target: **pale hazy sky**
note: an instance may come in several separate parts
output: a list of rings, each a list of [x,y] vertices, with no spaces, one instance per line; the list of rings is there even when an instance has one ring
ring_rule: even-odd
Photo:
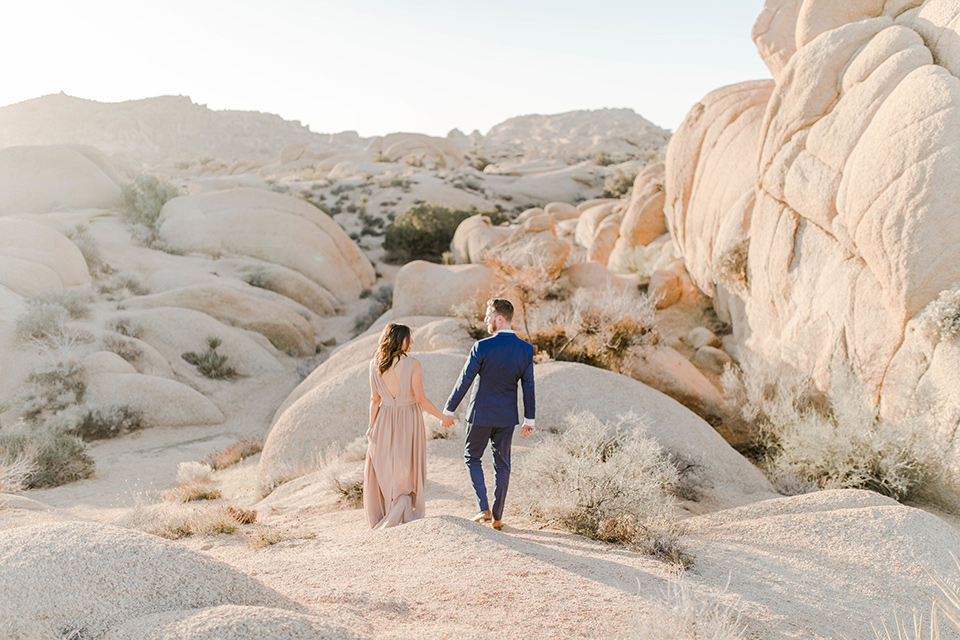
[[[513,115],[627,106],[660,126],[675,129],[691,106],[707,92],[727,84],[769,76],[750,39],[750,30],[764,0],[493,0],[467,3],[456,0],[278,0],[268,1],[176,0],[152,1],[38,0],[3,4],[0,23],[0,106],[60,91],[75,96],[109,102],[180,93],[214,109],[259,110],[302,122],[318,133],[353,129],[366,136],[406,130],[442,135],[453,128],[486,130]]]

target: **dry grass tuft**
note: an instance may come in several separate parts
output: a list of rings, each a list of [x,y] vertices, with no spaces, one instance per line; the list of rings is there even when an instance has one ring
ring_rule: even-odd
[[[633,640],[740,640],[745,637],[746,630],[740,623],[740,613],[732,606],[724,606],[718,599],[707,599],[696,595],[682,573],[672,573],[668,581],[666,593],[655,614],[648,617],[638,624]]]
[[[162,499],[169,502],[182,503],[205,500],[216,500],[222,498],[222,493],[214,484],[212,480],[193,480],[188,482],[182,483],[166,491],[162,495]]]
[[[257,513],[255,510],[245,509],[241,507],[228,506],[226,509],[227,514],[231,516],[236,522],[242,525],[255,523],[257,520]]]
[[[263,447],[263,441],[246,439],[240,441],[226,449],[209,455],[205,458],[205,462],[213,469],[218,471],[239,463],[239,462],[262,451]]]

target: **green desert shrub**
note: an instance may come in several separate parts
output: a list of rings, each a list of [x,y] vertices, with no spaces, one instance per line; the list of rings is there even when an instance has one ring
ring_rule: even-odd
[[[138,226],[153,230],[156,229],[161,209],[166,202],[179,195],[178,188],[155,175],[144,174],[136,177],[134,181],[123,186],[122,191],[125,207],[123,216],[125,221],[132,226]]]
[[[183,360],[196,367],[200,374],[210,379],[226,379],[238,376],[235,368],[227,364],[228,356],[218,353],[217,349],[223,342],[218,336],[210,336],[206,339],[207,349],[201,352],[189,352],[182,354]]]
[[[934,430],[923,415],[893,419],[879,417],[877,408],[868,402],[866,390],[851,370],[839,365],[832,368],[828,391],[819,392],[808,377],[766,363],[757,356],[743,359],[740,377],[730,367],[723,376],[722,385],[729,403],[736,407],[741,417],[757,426],[758,441],[755,454],[767,475],[781,492],[790,494],[818,489],[867,489],[902,501],[920,496],[933,488],[945,473],[944,457],[933,436]]]
[[[637,175],[636,171],[627,173],[619,171],[605,177],[604,182],[603,198],[628,198],[632,194],[633,184]]]
[[[80,417],[75,426],[63,430],[79,437],[85,441],[91,441],[116,437],[139,430],[145,426],[143,412],[123,404],[98,407],[90,407],[83,410]]]
[[[692,557],[684,552],[679,540],[670,491],[678,479],[677,470],[657,443],[646,435],[646,428],[641,418],[632,414],[621,417],[617,423],[604,423],[591,413],[569,414],[565,419],[566,429],[560,436],[553,436],[525,457],[518,467],[518,506],[521,511],[539,521],[558,526],[585,537],[624,545],[683,567],[692,563]]]
[[[494,224],[499,224],[507,220],[506,216],[498,211],[452,210],[442,206],[424,203],[420,203],[408,209],[397,217],[386,227],[383,244],[390,260],[396,262],[403,262],[420,259],[436,262],[440,262],[442,254],[449,249],[457,228],[464,220],[479,213],[489,217]]]
[[[94,460],[90,457],[83,442],[74,436],[56,430],[44,428],[31,428],[21,423],[12,428],[0,430],[0,458],[9,460],[24,457],[30,460],[33,471],[22,481],[26,488],[48,488],[91,477],[95,468]]]

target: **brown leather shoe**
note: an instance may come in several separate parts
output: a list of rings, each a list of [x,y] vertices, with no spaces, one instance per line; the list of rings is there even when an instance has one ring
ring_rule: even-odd
[[[471,521],[482,523],[488,523],[492,521],[492,513],[488,510],[480,512],[473,517]]]
[[[501,520],[493,520],[492,523],[492,527],[496,530],[501,530],[503,526],[503,524]]]

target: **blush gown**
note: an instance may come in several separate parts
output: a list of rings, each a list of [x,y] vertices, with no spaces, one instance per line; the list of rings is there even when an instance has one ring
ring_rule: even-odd
[[[397,396],[393,397],[382,378],[374,360],[370,364],[370,378],[382,400],[371,431],[364,472],[363,501],[368,524],[373,529],[382,529],[424,517],[426,465],[426,441],[422,411],[414,396],[411,383],[413,366],[409,357],[403,357],[398,365],[399,381]]]

